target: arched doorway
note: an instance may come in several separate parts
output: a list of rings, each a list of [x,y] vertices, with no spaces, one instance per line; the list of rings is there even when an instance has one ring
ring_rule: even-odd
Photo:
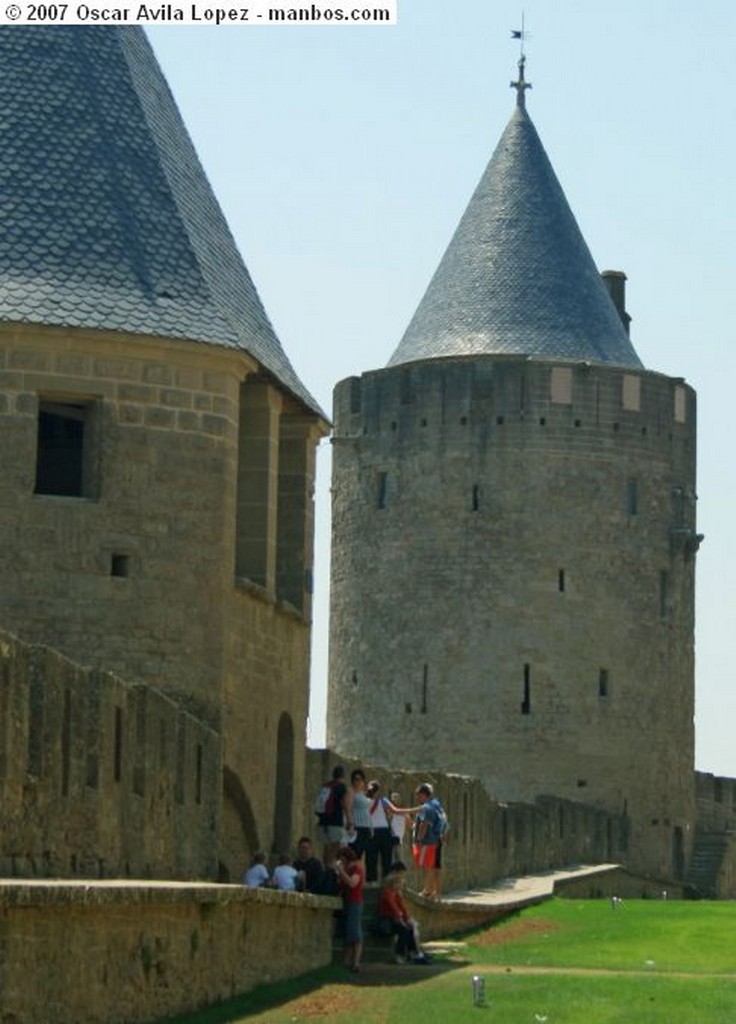
[[[274,801],[273,838],[272,852],[280,853],[289,851],[291,847],[294,787],[294,731],[291,716],[285,712],[280,717],[278,725]]]

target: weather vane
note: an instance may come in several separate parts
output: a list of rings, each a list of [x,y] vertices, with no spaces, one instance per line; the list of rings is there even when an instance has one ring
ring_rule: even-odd
[[[521,25],[520,29],[511,30],[511,37],[520,41],[520,57],[518,62],[519,74],[518,80],[510,82],[510,86],[517,90],[517,105],[523,108],[525,107],[525,91],[533,86],[525,81],[524,72],[526,58],[524,50],[524,44],[528,36],[525,29],[524,14],[522,13]]]

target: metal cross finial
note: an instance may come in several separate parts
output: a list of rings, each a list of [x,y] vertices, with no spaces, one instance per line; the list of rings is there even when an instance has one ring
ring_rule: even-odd
[[[517,90],[517,105],[522,108],[525,108],[525,90],[532,88],[531,83],[526,82],[524,76],[524,70],[526,57],[522,55],[518,63],[519,73],[519,77],[517,81],[512,81],[509,85]]]

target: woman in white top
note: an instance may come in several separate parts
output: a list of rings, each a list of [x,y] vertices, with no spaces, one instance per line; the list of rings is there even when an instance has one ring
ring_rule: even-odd
[[[355,836],[349,839],[350,845],[361,859],[368,845],[372,829],[370,814],[370,806],[371,802],[365,792],[366,784],[364,772],[360,769],[355,769],[351,774],[351,789],[349,795],[351,806],[351,812],[350,816],[354,827]]]
[[[392,845],[389,815],[393,806],[389,800],[381,795],[381,788],[378,781],[372,780],[366,789],[366,793],[370,801],[369,809],[372,828],[372,834],[366,850],[366,880],[367,884],[378,882],[378,863],[380,858],[382,879],[386,879],[389,873],[392,859]]]

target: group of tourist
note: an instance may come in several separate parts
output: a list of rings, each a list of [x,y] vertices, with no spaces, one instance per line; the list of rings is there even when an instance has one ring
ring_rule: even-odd
[[[259,852],[254,855],[252,863],[243,876],[243,883],[250,888],[272,888],[284,891],[301,891],[327,895],[335,895],[339,892],[335,878],[331,884],[321,861],[314,855],[312,841],[309,837],[304,836],[298,841],[297,858],[293,860],[287,853],[279,856],[278,863],[270,874],[266,865],[267,859],[265,853]]]
[[[364,887],[377,885],[379,864],[383,881],[378,910],[378,927],[396,935],[396,957],[402,960],[409,958],[418,963],[427,962],[419,947],[417,926],[409,914],[401,892],[407,869],[402,858],[403,839],[408,822],[412,821],[412,852],[415,865],[421,870],[423,879],[422,896],[438,900],[441,896],[442,849],[448,830],[447,816],[430,783],[422,783],[415,791],[417,805],[402,808],[398,794],[392,794],[390,799],[382,796],[379,781],[367,782],[363,770],[358,768],[351,773],[350,784],[346,784],[344,767],[336,766],[329,781],[324,784],[318,798],[317,810],[325,842],[325,866],[335,866],[345,905],[345,964],[352,970],[359,971],[363,937],[362,916]]]
[[[347,784],[344,767],[338,765],[321,788],[315,807],[324,844],[324,862],[314,854],[312,840],[305,835],[299,840],[297,856],[293,861],[288,854],[281,855],[277,866],[269,874],[264,853],[257,853],[242,880],[247,887],[267,887],[288,891],[302,891],[325,895],[342,895],[346,967],[359,972],[363,945],[363,908],[365,887],[378,887],[379,867],[383,886],[379,897],[376,926],[379,933],[396,936],[395,955],[398,962],[428,963],[428,959],[421,950],[417,923],[410,915],[402,893],[407,871],[404,861],[404,839],[411,822],[413,862],[422,873],[423,885],[420,895],[437,900],[441,898],[442,851],[448,829],[447,816],[430,783],[422,783],[415,791],[416,805],[402,808],[399,793],[383,796],[378,780],[367,782],[363,769],[355,768]]]

